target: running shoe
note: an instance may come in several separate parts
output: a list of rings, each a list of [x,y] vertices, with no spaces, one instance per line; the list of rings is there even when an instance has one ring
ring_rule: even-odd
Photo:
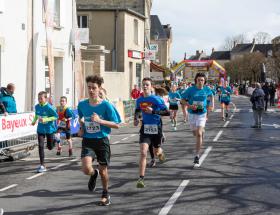
[[[97,204],[100,206],[109,206],[111,203],[110,197],[108,194],[106,197],[102,197],[102,198],[106,198],[106,200],[105,201],[101,201]]]
[[[93,192],[94,190],[95,192],[96,184],[96,180],[99,174],[99,172],[96,168],[94,174],[92,174],[90,178],[88,183],[88,187],[89,191]]]
[[[136,187],[139,188],[144,188],[145,186],[144,179],[140,178],[139,178],[137,182],[137,183]]]
[[[195,164],[199,164],[199,157],[197,156],[195,156],[193,164],[194,163]]]
[[[46,167],[42,165],[41,165],[37,168],[36,172],[37,170],[37,173],[42,173],[47,171]]]
[[[225,117],[228,118],[229,114],[227,113],[225,113]]]
[[[156,166],[156,162],[155,159],[152,159],[149,164],[149,168],[150,166],[151,168]]]
[[[61,155],[61,151],[57,151],[56,155],[59,156]]]
[[[177,129],[177,127],[175,125],[173,129],[175,132]]]
[[[164,163],[166,160],[166,158],[164,152],[162,151],[163,152],[159,155],[158,156],[160,163]]]
[[[4,213],[4,209],[2,208],[0,208],[0,215],[3,215]]]

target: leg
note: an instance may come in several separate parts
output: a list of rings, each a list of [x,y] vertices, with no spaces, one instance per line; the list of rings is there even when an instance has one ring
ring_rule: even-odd
[[[153,148],[152,144],[149,145],[149,150],[151,158],[152,159],[154,159],[154,155]]]
[[[100,165],[99,168],[99,170],[101,178],[102,183],[103,191],[107,191],[108,192],[109,177],[108,172],[108,167],[105,165]]]
[[[174,125],[175,129],[177,125],[177,118],[176,120],[177,114],[177,110],[174,110],[173,115]]]
[[[44,156],[45,158],[44,153],[44,145],[45,135],[41,134],[38,134],[38,147],[40,160],[40,164],[43,166],[44,166]]]
[[[258,126],[258,115],[257,110],[253,110],[253,114],[255,123],[254,123],[253,127]]]
[[[149,144],[147,143],[140,143],[140,153],[139,168],[139,173],[140,177],[144,177],[145,176],[146,162],[147,157],[147,153],[149,146]]]
[[[92,165],[93,161],[92,157],[90,156],[85,156],[87,157],[83,157],[82,160],[82,170],[85,175],[92,175],[94,171],[94,169]]]
[[[202,127],[197,127],[196,132],[196,155],[200,155],[201,145],[202,147],[203,141],[203,132],[204,128]]]
[[[47,137],[47,148],[50,150],[52,150],[55,146],[54,134],[48,134],[46,135]]]

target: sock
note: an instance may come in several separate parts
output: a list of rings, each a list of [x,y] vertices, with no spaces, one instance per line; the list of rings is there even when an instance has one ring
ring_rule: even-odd
[[[139,176],[140,179],[144,179],[144,176]]]

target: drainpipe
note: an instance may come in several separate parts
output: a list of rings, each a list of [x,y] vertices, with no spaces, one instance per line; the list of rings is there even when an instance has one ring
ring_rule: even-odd
[[[34,0],[31,1],[32,10],[31,19],[32,19],[31,30],[32,35],[31,38],[32,42],[31,43],[31,50],[32,48],[31,55],[32,59],[31,60],[31,68],[32,66],[31,73],[31,110],[35,109],[34,108],[33,102],[35,98],[34,95],[35,90],[34,87],[34,70],[35,72],[34,67],[34,6],[35,8]]]
[[[114,26],[114,48],[112,54],[113,55],[112,58],[112,68],[113,72],[115,70],[117,70],[117,65],[118,67],[117,60],[117,32],[118,28],[117,27],[118,15],[119,11],[117,10],[115,11]]]

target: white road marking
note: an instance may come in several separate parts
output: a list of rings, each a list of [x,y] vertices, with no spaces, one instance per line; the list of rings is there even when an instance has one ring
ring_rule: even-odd
[[[0,192],[5,191],[12,188],[17,186],[19,184],[13,184],[11,185],[10,185],[1,189],[0,188]]]
[[[130,137],[133,137],[137,135],[138,134],[131,134]]]
[[[168,213],[171,209],[186,187],[190,181],[191,180],[183,180],[181,184],[179,186],[176,191],[172,196],[161,210],[159,213],[159,215],[167,215]]]
[[[110,143],[114,145],[115,144],[121,143],[119,142],[121,141],[117,141],[112,143]]]
[[[25,179],[30,180],[43,175],[45,173],[40,173],[36,174],[30,177],[29,177]]]
[[[209,146],[204,152],[202,156],[200,157],[198,167],[200,167],[201,166],[203,162],[206,158],[212,149],[212,146]]]
[[[79,160],[77,157],[76,159],[69,160],[72,162],[75,162]]]
[[[217,141],[222,134],[223,132],[223,130],[221,130],[217,133],[216,137],[212,140],[215,142]]]
[[[233,115],[231,115],[230,118],[230,120],[235,116]]]
[[[128,137],[121,139],[121,141],[124,141],[128,139]]]
[[[223,127],[227,127],[230,122],[231,121],[226,121],[226,122]]]
[[[60,164],[54,167],[53,167],[49,169],[54,170],[64,166],[68,165],[70,164],[65,164],[67,163],[63,164]]]

